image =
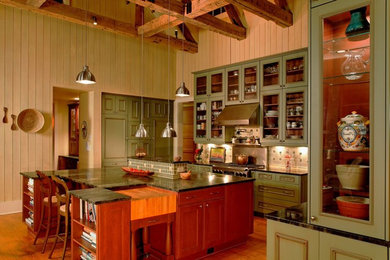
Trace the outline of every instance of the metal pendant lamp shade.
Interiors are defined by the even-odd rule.
[[[357,36],[355,35],[363,34],[370,31],[370,24],[367,20],[366,15],[366,7],[362,7],[357,9],[350,11],[351,17],[350,23],[347,27],[345,32],[348,37]],[[350,40],[361,40],[362,37],[364,38],[368,38],[368,35],[361,36],[361,37],[357,37],[357,39],[350,38]]]
[[[182,82],[181,81],[180,86],[176,91],[176,96],[181,97],[186,97],[190,96],[190,93],[188,89],[186,88],[185,83],[186,82]]]
[[[77,75],[76,82],[82,84],[94,84],[96,83],[95,76],[90,71],[88,66],[86,64],[83,68],[83,70]]]
[[[169,121],[163,131],[161,136],[164,138],[168,138],[177,137],[176,131],[173,129],[170,123]]]
[[[148,134],[145,128],[144,129],[144,125],[141,123],[138,128],[136,132],[135,137],[140,138],[147,138],[148,136]]]

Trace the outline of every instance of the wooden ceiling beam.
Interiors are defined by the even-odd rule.
[[[286,0],[275,0],[275,4],[281,8],[285,10],[288,10],[288,5]]]
[[[139,28],[138,27],[143,25],[144,23],[144,7],[139,5],[135,5],[135,28]]]
[[[284,9],[279,6],[272,3],[266,0],[224,0],[227,2],[243,9],[261,17],[268,20],[272,20],[282,27],[288,27],[293,25],[293,14],[289,11]]]
[[[196,42],[196,41],[192,34],[190,30],[185,23],[183,23],[178,26],[178,27],[181,32],[186,40],[190,42]]]
[[[27,4],[32,6],[36,8],[38,8],[42,6],[46,1],[47,0],[27,0],[26,3]]]
[[[245,27],[244,26],[241,20],[240,16],[237,11],[235,7],[231,4],[228,5],[224,7],[232,24],[234,24],[241,27]]]
[[[85,10],[56,2],[52,0],[48,0],[39,8],[27,4],[28,0],[0,0],[0,4],[28,10],[32,12],[52,17],[81,25],[86,25],[92,28],[99,29],[110,32],[126,36],[139,38],[138,33],[132,24],[119,21],[90,12],[88,14],[89,19],[85,22]],[[144,40],[155,43],[162,43],[167,44],[168,42],[166,34],[157,34]],[[185,41],[184,44],[184,50],[194,54],[198,51],[198,47],[197,43]],[[170,43],[173,48],[182,50],[182,41],[171,37]],[[98,24],[96,25],[93,24],[92,16],[96,17]]]
[[[213,31],[237,39],[241,40],[246,38],[246,29],[242,26],[234,25],[221,20],[210,15],[207,13],[209,12],[227,5],[225,0],[198,0],[192,2],[192,12],[184,14],[183,13],[166,10],[163,12],[164,14],[146,23],[142,26],[138,27],[138,34],[144,33],[145,37],[150,37],[158,33],[179,25],[183,23],[183,22],[192,24],[201,28]],[[154,5],[148,4],[151,10],[157,11],[157,9],[153,9],[157,4],[155,1]],[[131,2],[137,3],[142,0],[128,0]],[[161,6],[159,6],[159,12],[163,11]],[[172,15],[170,18],[168,14]]]
[[[184,12],[184,4],[181,3],[177,1],[171,1],[170,5],[169,7],[169,2],[166,0],[155,0],[151,1],[145,0],[127,0],[127,3],[133,3],[137,5],[142,6],[151,10],[153,10],[163,14],[167,14],[171,13],[171,15],[179,14],[183,14]]]

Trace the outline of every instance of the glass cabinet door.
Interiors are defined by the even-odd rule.
[[[240,67],[235,67],[227,69],[227,85],[226,96],[227,96],[226,100],[227,104],[239,104],[240,102]]]
[[[211,75],[211,94],[212,96],[216,96],[223,95],[224,87],[223,89],[224,81],[224,71],[219,71],[217,72],[213,72]]]
[[[195,107],[194,111],[195,115],[194,122],[195,120],[195,128],[194,126],[195,132],[195,141],[199,143],[208,141],[207,140],[207,121],[208,113],[207,106],[208,100],[206,99],[202,99],[204,100],[197,100],[195,103]]]
[[[243,77],[244,81],[243,86],[243,93],[242,95],[244,104],[245,103],[258,102],[258,72],[258,63],[255,63],[255,64],[244,67],[243,68]]]
[[[219,143],[221,140],[223,143],[224,137],[224,127],[216,123],[216,120],[219,115],[222,111],[224,107],[224,104],[223,97],[219,98],[209,99],[209,111],[211,111],[211,117],[209,125],[210,127],[210,136],[212,143]]]
[[[262,123],[261,121],[262,130],[261,137],[262,137],[261,144],[276,144],[280,142],[279,137],[280,139],[280,127],[281,121],[280,117],[282,116],[281,111],[281,90],[277,90],[279,91],[274,91],[262,92],[261,99],[262,109],[263,107],[262,116]]]
[[[200,75],[196,75],[195,78],[195,96],[199,97],[203,97],[202,96],[206,97],[208,93],[208,85],[207,74],[202,74]]]
[[[306,52],[298,52],[300,53],[296,53],[289,55],[287,55],[283,57],[283,72],[284,76],[283,83],[284,87],[293,87],[298,86],[307,85],[307,65],[306,67],[307,61]]]
[[[385,183],[386,145],[382,144],[386,137],[385,112],[386,108],[385,89],[385,61],[380,52],[385,49],[384,33],[385,1],[369,1],[358,0],[354,1],[337,1],[312,9],[312,47],[311,122],[311,215],[310,219],[312,223],[379,238],[384,238],[385,212]],[[356,22],[360,22],[362,26],[356,26]],[[372,34],[375,30],[375,40]],[[375,12],[375,16],[369,15]],[[370,69],[375,66],[375,70]]]
[[[282,85],[281,80],[282,82],[280,70],[281,72],[281,58],[272,58],[274,59],[269,59],[261,61],[260,64],[261,70],[261,74],[262,90],[264,90],[279,89]]]
[[[284,102],[285,106],[284,113],[284,136],[283,140],[287,143],[292,143],[301,144],[306,143],[307,137],[306,138],[307,132],[306,109],[306,91],[307,87],[298,87],[284,90]]]

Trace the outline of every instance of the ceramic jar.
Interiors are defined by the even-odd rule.
[[[355,111],[352,112],[352,113],[343,118],[337,123],[338,127],[338,137],[341,148],[345,151],[363,151],[368,149],[369,145],[368,141],[369,135],[368,130],[369,120]]]

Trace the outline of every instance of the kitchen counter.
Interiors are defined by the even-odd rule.
[[[288,171],[283,167],[267,167],[264,169],[259,169],[255,171],[267,172],[280,173],[292,175],[307,175],[308,173],[308,171],[306,170],[296,169],[292,169]]]
[[[246,178],[227,175],[215,174],[210,173],[204,174],[192,174],[190,180],[174,179],[170,179],[152,176],[148,177],[143,177],[133,176],[126,173],[120,168],[109,168],[103,169],[99,168],[93,169],[68,170],[52,171],[44,171],[43,173],[49,176],[54,175],[73,182],[97,188],[115,189],[125,187],[141,186],[143,185],[152,186],[177,192],[187,191],[215,186],[237,183],[255,181],[251,178]],[[35,172],[24,172],[20,174],[29,178],[38,178]]]
[[[308,222],[306,215],[307,209],[307,203],[302,203],[301,205],[288,208],[277,211],[267,214],[265,214],[265,218],[271,220],[289,224],[302,227],[319,231],[358,240],[384,246],[390,246],[390,242],[384,240],[352,233],[334,229],[312,224]]]
[[[92,188],[90,189],[72,190],[71,189],[70,194],[78,198],[97,205],[98,204],[108,203],[116,201],[127,200],[131,200],[131,197],[105,189],[99,188]]]
[[[133,157],[128,157],[128,159],[134,159],[148,161],[158,162],[169,163],[174,163],[172,164],[179,163],[191,163],[188,161],[174,161],[163,159],[156,158],[150,157],[141,157],[131,156]]]

